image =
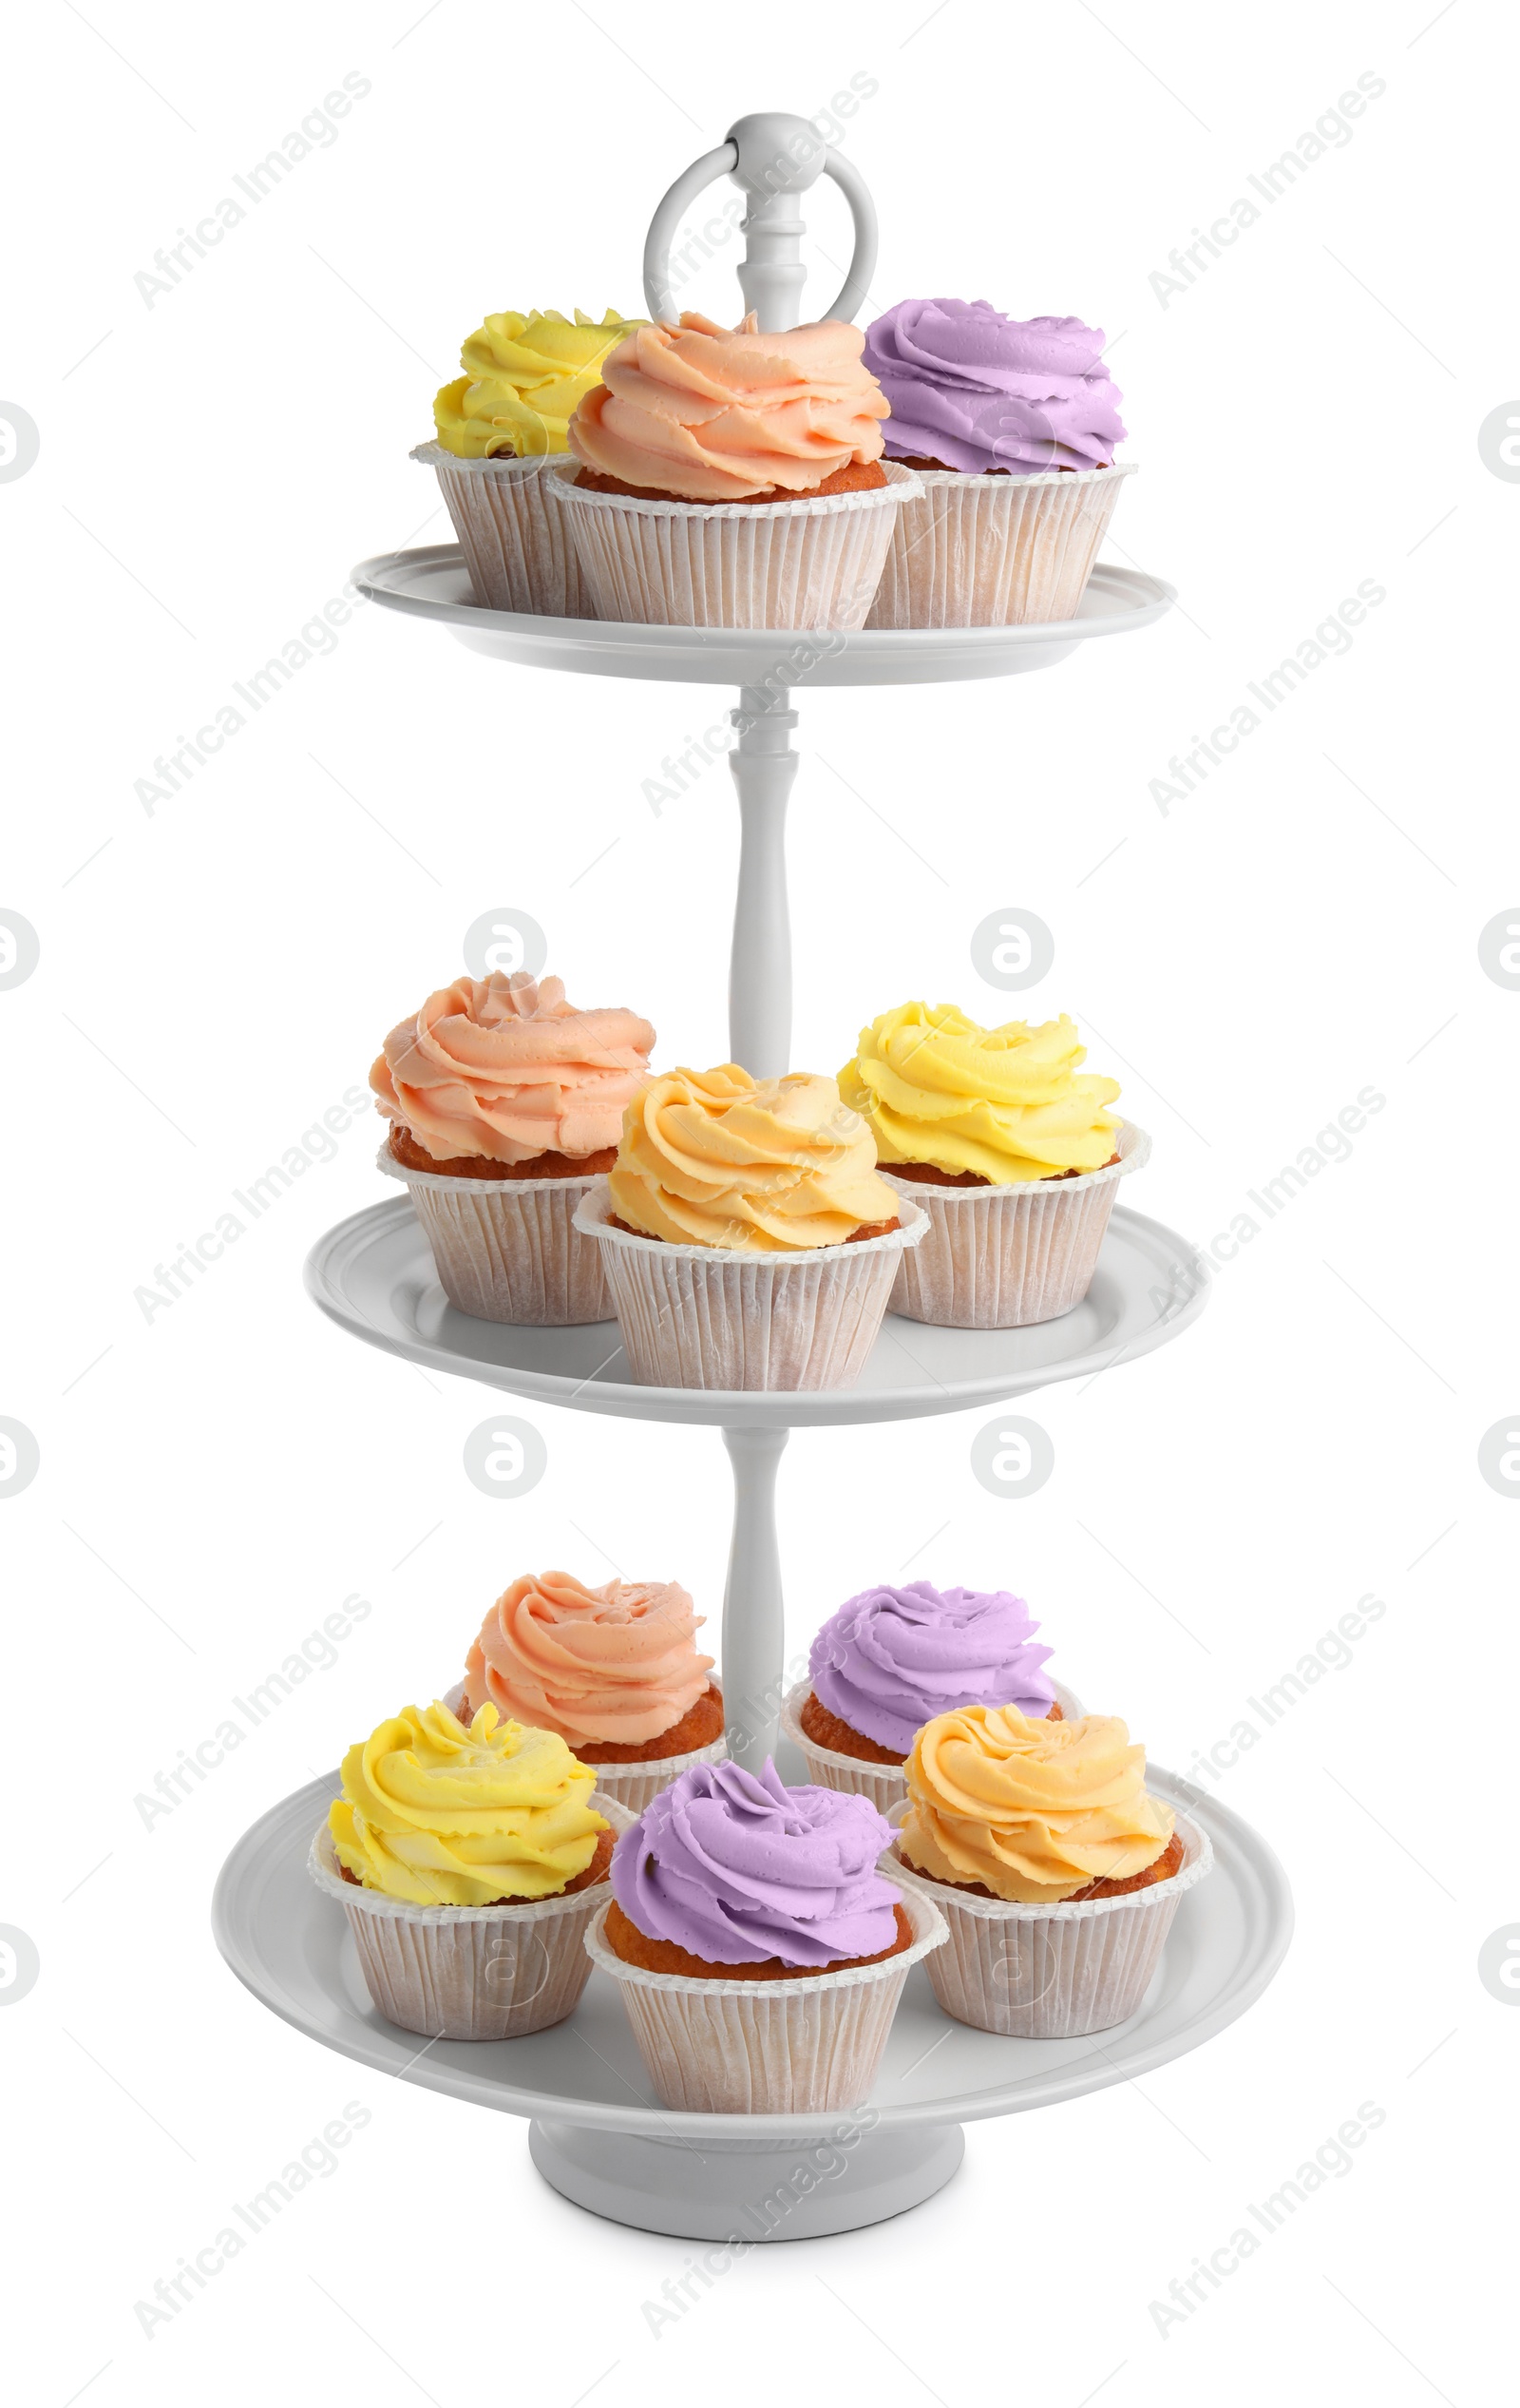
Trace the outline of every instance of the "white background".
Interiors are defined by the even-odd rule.
[[[694,8],[266,7],[254,13],[93,0],[13,28],[5,111],[8,398],[41,429],[37,465],[3,488],[10,830],[0,899],[40,932],[36,974],[2,994],[10,1312],[0,1406],[37,1435],[41,1473],[0,1507],[7,1550],[4,1921],[36,1942],[42,1976],[0,2018],[10,2089],[5,2200],[28,2273],[5,2345],[18,2400],[478,2400],[497,2385],[551,2402],[771,2397],[777,2373],[826,2395],[958,2407],[1016,2390],[1054,2403],[1358,2397],[1472,2404],[1496,2396],[1503,2092],[1520,2020],[1478,1980],[1480,1943],[1514,1920],[1512,1503],[1479,1478],[1479,1439],[1513,1409],[1514,994],[1483,974],[1477,935],[1520,894],[1502,694],[1513,661],[1502,557],[1520,495],[1479,459],[1477,428],[1520,387],[1512,314],[1513,27],[1473,0],[1328,7],[812,7],[806,19]],[[879,85],[844,133],[884,226],[874,304],[940,292],[1103,325],[1141,475],[1125,487],[1109,553],[1175,581],[1184,605],[1157,628],[1014,684],[805,696],[791,829],[799,1067],[835,1070],[863,1021],[912,992],[993,1019],[1070,1009],[1156,1146],[1133,1202],[1206,1243],[1367,1085],[1386,1108],[1230,1262],[1198,1328],[1154,1359],[1031,1399],[1057,1469],[1025,1502],[989,1497],[968,1468],[981,1415],[795,1438],[781,1477],[791,1650],[851,1591],[901,1573],[1027,1594],[1074,1688],[1183,1769],[1368,1592],[1387,1612],[1219,1786],[1282,1855],[1300,1915],[1285,1968],[1247,2018],[1141,2084],[970,2131],[963,2172],[914,2215],[856,2236],[756,2253],[656,2338],[643,2310],[689,2250],[584,2217],[538,2181],[520,2125],[368,2074],[301,2039],[237,1986],[210,1940],[209,1891],[236,1836],[401,1701],[447,1684],[488,1600],[525,1567],[679,1577],[717,1626],[730,1497],[715,1435],[539,1411],[547,1475],[514,1503],[479,1495],[460,1461],[489,1397],[349,1344],[304,1301],[299,1264],[322,1228],[379,1196],[368,1114],[180,1300],[147,1320],[133,1292],[364,1076],[385,1031],[458,967],[465,926],[498,905],[532,912],[574,999],[647,1012],[664,1062],[720,1061],[736,816],[723,766],[656,816],[639,788],[728,696],[503,669],[372,607],[151,814],[133,789],[385,545],[448,540],[431,480],[408,458],[463,339],[489,308],[638,309],[641,234],[657,194],[745,109],[822,107],[856,73]],[[133,2310],[352,2098],[371,2115],[338,2163],[151,2340]],[[254,1737],[149,1829],[133,1801],[352,1592],[373,1610]],[[1150,785],[1367,579],[1386,600],[1192,795],[1161,812]],[[314,154],[150,308],[133,282],[351,71],[373,86]],[[1369,2100],[1386,2120],[1259,2254],[1163,2334],[1150,2307]],[[1180,296],[1150,279],[1367,72],[1387,90]],[[1048,920],[1057,959],[1039,991],[1002,999],[970,966],[970,929],[1004,904]],[[729,317],[736,292],[720,258],[681,296]],[[841,263],[845,213],[831,191],[808,212]]]

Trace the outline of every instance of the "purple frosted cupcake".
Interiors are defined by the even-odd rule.
[[[693,1767],[652,1801],[613,1851],[612,1902],[601,1910],[585,1941],[594,1962],[615,1979],[655,2087],[665,2106],[716,2112],[787,2112],[854,2106],[869,2092],[907,1969],[944,1938],[939,1911],[918,1897],[908,1904],[877,1869],[893,1831],[865,1799],[809,1786],[787,1787],[769,1760],[757,1775],[732,1762]]]
[[[803,1749],[814,1781],[867,1796],[884,1811],[907,1794],[902,1768],[918,1730],[938,1714],[972,1705],[1016,1705],[1027,1718],[1060,1720],[1077,1702],[1052,1681],[1044,1668],[1053,1651],[1034,1638],[1038,1627],[1024,1600],[1009,1593],[938,1588],[922,1580],[903,1586],[875,1586],[847,1600],[819,1630],[809,1653],[809,1680],[792,1691],[783,1714],[788,1734]]]
[[[1070,619],[1075,614],[1122,480],[1133,464],[1113,465],[1114,447],[1125,438],[1119,393],[1103,362],[1104,333],[1070,316],[1012,320],[982,300],[904,299],[867,329],[864,362],[887,396],[886,455],[920,473],[925,491],[901,509],[868,626],[1000,624]]]

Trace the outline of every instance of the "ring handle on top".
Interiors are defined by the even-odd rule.
[[[797,198],[825,174],[845,193],[854,223],[854,249],[846,280],[825,316],[851,320],[866,296],[877,257],[877,220],[868,190],[853,165],[823,141],[807,119],[782,112],[762,112],[736,121],[722,144],[694,162],[674,183],[656,207],[646,239],[643,269],[645,304],[655,319],[673,319],[678,315],[670,280],[670,248],[680,220],[696,197],[722,175],[729,174],[746,195],[749,206],[742,223],[747,248],[737,271],[747,311],[754,311],[762,332],[783,332],[799,323],[798,310],[807,273],[799,254],[805,224],[796,208]]]

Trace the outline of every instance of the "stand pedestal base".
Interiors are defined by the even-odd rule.
[[[826,2136],[785,2143],[657,2140],[537,2118],[530,2124],[528,2147],[543,2179],[572,2202],[605,2218],[653,2232],[708,2242],[803,2240],[851,2230],[885,2220],[919,2205],[945,2186],[961,2163],[965,2140],[960,2125],[911,2125],[866,2131],[842,2149]],[[854,2119],[846,2113],[832,2120],[833,2129],[849,2130]]]

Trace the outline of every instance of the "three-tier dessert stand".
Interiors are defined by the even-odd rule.
[[[1138,2014],[1118,2030],[1070,2042],[1011,2040],[968,2029],[940,2014],[921,1966],[909,1978],[872,2101],[846,2115],[715,2115],[668,2112],[657,2105],[613,1986],[597,1973],[566,2023],[511,2042],[418,2042],[384,2020],[370,2002],[345,1922],[307,1880],[306,1852],[338,1782],[335,1772],[285,1800],[244,1835],[223,1867],[213,1906],[217,1940],[237,1974],[273,2010],[326,2045],[400,2077],[531,2120],[530,2150],[546,2180],[583,2207],[649,2229],[711,2240],[800,2238],[868,2225],[933,2195],[960,2163],[963,2122],[1059,2101],[1138,2074],[1193,2048],[1245,2010],[1271,1978],[1287,1946],[1293,1915],[1285,1879],[1266,1844],[1217,1800],[1152,1766],[1149,1784],[1208,1829],[1216,1863],[1210,1879],[1182,1899],[1161,1968]],[[774,1487],[790,1429],[899,1420],[996,1405],[1038,1386],[1131,1362],[1182,1333],[1207,1301],[1207,1269],[1186,1239],[1128,1207],[1115,1208],[1088,1298],[1057,1322],[1005,1332],[937,1328],[888,1316],[858,1385],[846,1390],[721,1392],[639,1386],[631,1379],[615,1323],[541,1329],[477,1321],[447,1305],[408,1197],[357,1213],[319,1240],[307,1262],[307,1287],[323,1311],[357,1337],[392,1353],[545,1405],[720,1428],[732,1466],[735,1508],[723,1616],[722,1671],[731,1754],[752,1768],[775,1754],[787,1778],[804,1777],[776,1730],[785,1683],[783,1594]],[[758,1079],[786,1074],[790,1064],[791,973],[784,827],[798,758],[790,744],[799,688],[978,680],[1050,668],[1092,640],[1150,626],[1175,598],[1158,579],[1098,563],[1075,620],[1016,626],[846,632],[664,627],[542,618],[480,608],[457,546],[382,554],[353,571],[358,588],[382,607],[435,623],[487,659],[562,672],[738,687],[732,770],[742,824],[730,980],[730,1054]],[[797,324],[802,284],[800,196],[824,173],[844,188],[855,222],[855,256],[828,316],[852,317],[866,296],[875,262],[875,213],[855,170],[803,119],[770,113],[744,119],[670,188],[650,227],[643,281],[651,316],[672,316],[669,247],[685,208],[717,176],[730,175],[748,199],[740,288],[765,332]]]

